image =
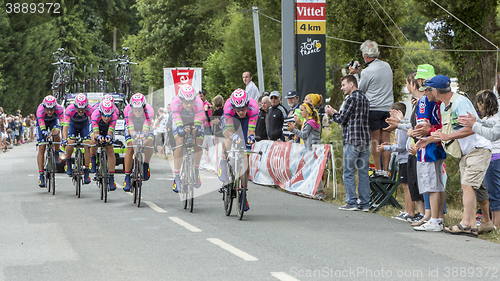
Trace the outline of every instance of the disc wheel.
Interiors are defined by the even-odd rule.
[[[194,179],[195,181],[194,172],[194,165],[190,165],[190,169],[189,174],[190,174],[189,179],[189,183],[187,186],[187,194],[188,208],[191,213],[193,212],[194,204]]]
[[[107,155],[105,151],[102,151],[101,154],[102,154],[100,163],[100,167],[102,178],[103,185],[102,188],[103,192],[104,202],[105,204],[107,202],[107,198],[109,189],[109,174],[107,168]]]
[[[79,147],[77,147],[76,156],[77,154],[76,160],[75,158],[76,166],[76,183],[75,181],[76,193],[77,197],[80,198],[81,193],[82,175],[81,152],[80,150],[79,152]]]
[[[229,216],[231,213],[233,201],[233,191],[234,193],[233,187],[233,183],[229,183],[231,184],[228,184],[223,187],[223,191],[224,207],[226,216]],[[232,170],[230,165],[228,171],[228,172],[231,177],[232,177]]]

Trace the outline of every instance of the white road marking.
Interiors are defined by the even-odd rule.
[[[192,232],[201,232],[201,229],[198,228],[188,223],[177,217],[169,217],[169,219],[178,224],[184,227]]]
[[[149,201],[144,201],[144,203],[145,203],[151,208],[156,211],[160,213],[166,213],[167,211],[159,207],[155,204]]]
[[[282,281],[299,281],[299,280],[283,272],[271,272],[271,275],[276,278]]]
[[[216,245],[217,245],[233,254],[241,258],[246,261],[256,261],[259,259],[247,253],[240,250],[229,244],[228,244],[217,238],[207,238],[208,241]]]

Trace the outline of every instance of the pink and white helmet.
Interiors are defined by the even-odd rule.
[[[113,103],[114,103],[114,99],[112,95],[108,94],[106,94],[105,96],[104,94],[103,100],[108,100],[112,102]]]
[[[139,108],[143,107],[146,103],[146,100],[143,94],[139,93],[135,93],[131,98],[130,103],[133,108]]]
[[[55,108],[57,104],[57,102],[55,96],[49,95],[45,97],[42,103],[45,108],[50,108],[48,109]]]
[[[231,94],[230,101],[232,106],[236,108],[240,108],[248,105],[249,101],[249,98],[245,90],[238,88]]]
[[[180,98],[187,101],[191,101],[195,100],[197,96],[194,89],[191,85],[187,84],[183,84],[179,89],[178,94]]]
[[[107,100],[103,99],[103,100],[99,105],[99,111],[100,111],[102,115],[107,117],[112,115],[114,112],[114,107],[113,103],[109,100]]]
[[[76,108],[80,109],[84,109],[86,108],[88,104],[88,100],[86,95],[82,93],[80,93],[75,97],[74,104]]]

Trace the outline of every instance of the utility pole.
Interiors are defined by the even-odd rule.
[[[253,15],[254,33],[256,54],[257,66],[259,90],[259,94],[262,94],[265,90],[264,76],[263,72],[262,57],[261,49],[260,28],[259,24],[258,7],[253,6],[255,7],[252,7]]]
[[[281,16],[282,24],[281,23],[282,31],[282,100],[282,104],[287,105],[286,97],[286,93],[292,90],[295,90],[295,54],[294,50],[295,44],[295,1],[290,1],[282,0],[282,12]]]
[[[116,52],[116,39],[117,29],[118,28],[114,27],[113,34],[113,52]]]

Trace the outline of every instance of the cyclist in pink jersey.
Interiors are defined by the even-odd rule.
[[[75,98],[74,102],[66,108],[63,123],[63,129],[62,133],[63,141],[62,143],[66,150],[66,172],[70,177],[72,174],[72,161],[71,156],[74,149],[74,145],[66,145],[69,144],[74,144],[76,136],[80,136],[83,140],[84,146],[85,169],[84,170],[84,184],[89,184],[90,182],[89,172],[90,154],[88,146],[90,142],[90,123],[89,118],[91,115],[94,108],[88,104],[88,100],[86,94],[80,93]]]
[[[111,101],[114,107],[114,114],[116,114],[116,118],[117,120],[119,115],[119,111],[118,109],[114,103],[114,99],[112,95],[110,94],[105,94],[102,99],[103,100],[98,102],[92,107],[94,107],[94,111],[92,112],[99,110],[99,106],[102,101],[107,100]],[[92,174],[92,171],[91,172]]]
[[[92,163],[92,168],[91,172],[95,174],[95,156],[97,149],[96,144],[105,142],[111,144],[114,138],[114,133],[118,115],[115,111],[119,111],[110,100],[103,99],[99,104],[98,108],[94,110],[91,117],[92,129],[90,153],[94,159]],[[117,188],[114,179],[116,160],[112,144],[105,147],[108,158],[108,168],[110,176],[109,181],[110,191],[114,191]]]
[[[132,96],[129,104],[125,107],[124,112],[126,124],[125,136],[125,140],[127,144],[127,149],[125,157],[125,170],[124,191],[130,191],[130,175],[133,161],[132,158],[134,151],[133,147],[131,147],[138,138],[144,139],[143,145],[145,146],[152,147],[154,138],[152,125],[152,121],[154,118],[154,111],[151,105],[147,104],[144,95],[140,93],[137,93]],[[145,152],[145,157],[143,165],[144,175],[144,181],[148,181],[150,177],[149,162],[153,153],[153,148],[144,148]]]
[[[255,128],[259,112],[258,103],[253,99],[249,97],[243,89],[236,89],[231,95],[230,99],[227,100],[224,106],[224,112],[221,124],[221,126],[225,139],[223,143],[223,151],[231,150],[231,143],[244,145],[246,140],[247,145],[246,148],[251,150],[251,146],[255,141]],[[227,179],[227,154],[223,152],[218,171],[219,179],[224,183]],[[245,167],[248,167],[248,155],[245,156]],[[245,211],[249,210],[248,199],[245,206]],[[246,172],[248,173],[248,168]]]
[[[46,140],[52,135],[54,142],[60,142],[60,122],[63,118],[64,108],[58,104],[54,96],[48,95],[38,107],[36,113],[37,120],[36,124],[37,128],[36,132],[36,136],[39,147],[37,161],[40,176],[39,177],[39,186],[43,188],[45,185],[45,180],[43,168],[44,157],[46,148]],[[55,153],[56,163],[60,165],[59,154],[59,145],[55,143]]]
[[[184,84],[179,89],[178,95],[173,99],[170,105],[173,117],[172,130],[176,143],[176,147],[174,151],[174,173],[175,175],[173,187],[173,192],[178,192],[181,183],[179,175],[182,164],[184,148],[183,145],[185,135],[191,133],[196,139],[196,144],[201,145],[203,144],[204,136],[204,130],[203,123],[205,120],[205,114],[203,102],[200,97],[196,95],[194,88],[188,84]],[[202,147],[194,146],[195,152],[194,158],[195,162],[195,179],[198,179],[194,186],[198,189],[201,185],[201,180],[199,174],[199,166],[202,155]]]

